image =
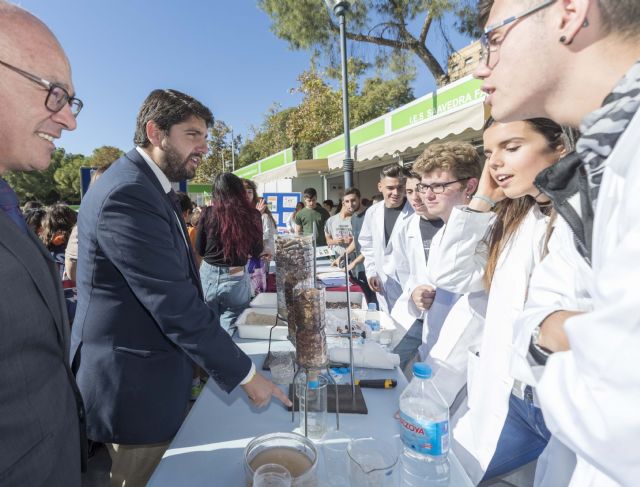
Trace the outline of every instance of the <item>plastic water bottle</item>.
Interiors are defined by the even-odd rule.
[[[445,486],[449,484],[449,463],[448,459],[449,443],[449,411],[448,406],[431,380],[432,374],[431,366],[424,363],[415,363],[413,367],[414,377],[402,394],[399,401],[401,438],[403,443],[402,470],[402,486]]]
[[[377,311],[377,305],[374,303],[368,303],[368,310],[365,317],[365,324],[369,326],[370,329],[374,332],[380,330],[380,322],[378,318]]]

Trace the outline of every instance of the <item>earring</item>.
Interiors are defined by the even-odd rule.
[[[559,41],[560,43],[565,44],[566,42],[566,35],[565,37],[564,35],[560,37]]]
[[[589,22],[588,19],[585,19],[582,25],[582,27],[586,27],[585,28],[589,26]]]

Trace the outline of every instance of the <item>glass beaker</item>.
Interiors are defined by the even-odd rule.
[[[398,464],[399,466],[397,451],[391,444],[381,440],[373,438],[366,438],[351,441],[347,450],[350,462],[350,486],[355,487],[397,487],[399,476]]]
[[[278,464],[269,463],[261,466],[256,470],[253,479],[253,487],[291,487],[292,483],[290,472],[284,467]]]
[[[296,393],[299,403],[300,433],[311,439],[319,439],[323,436],[327,429],[327,393],[328,379],[317,371],[312,370],[308,372],[308,384],[306,373],[300,373],[296,381]]]
[[[333,487],[349,487],[349,458],[347,451],[350,441],[350,437],[341,431],[334,430],[330,430],[322,437],[322,449],[327,481]]]

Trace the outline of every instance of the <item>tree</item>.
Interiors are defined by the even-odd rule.
[[[111,146],[102,146],[95,149],[94,150],[91,156],[86,159],[86,164],[83,166],[92,167],[99,167],[110,164],[121,157],[124,153],[121,149]]]
[[[312,158],[312,147],[343,133],[342,102],[341,91],[333,89],[320,75],[313,66],[298,77],[299,86],[291,91],[302,94],[303,98],[298,106],[282,110],[276,105],[267,114],[261,127],[254,130],[253,138],[242,147],[239,158],[242,166],[246,165],[278,152],[288,147],[293,147],[294,156],[298,159]],[[352,75],[349,88],[350,98],[351,126],[356,127],[415,99],[410,85],[411,73],[387,81],[379,76],[370,77],[359,84],[357,75],[362,69],[362,65],[356,60],[349,60],[349,70]]]
[[[59,199],[71,204],[76,204],[80,202],[81,181],[80,178],[80,168],[87,165],[87,160],[83,155],[65,154],[58,169],[54,172],[53,177],[56,184],[56,189],[59,195]]]
[[[50,165],[45,171],[32,171],[28,172],[20,171],[6,173],[4,177],[23,203],[30,200],[38,200],[45,204],[50,204],[60,200],[60,195],[54,177],[56,170],[61,166],[65,153],[65,149],[59,148],[53,152]]]
[[[240,135],[232,135],[232,129],[224,122],[220,120],[216,120],[209,130],[209,152],[206,158],[205,157],[197,170],[193,182],[200,183],[211,183],[214,177],[220,172],[231,171],[232,167],[232,150],[236,163],[236,167],[238,167],[238,150],[242,141]],[[233,136],[233,144],[230,140]]]
[[[56,189],[61,199],[69,203],[80,203],[81,186],[80,167],[99,167],[111,164],[125,153],[116,147],[110,146],[102,146],[95,149],[89,157],[81,155],[69,154],[65,154],[58,169],[54,172],[54,179],[56,183]]]
[[[442,23],[443,16],[449,13],[457,16],[456,28],[463,33],[477,35],[477,30],[473,21],[475,14],[475,3],[470,0],[358,0],[352,4],[351,9],[347,16],[346,36],[350,40],[378,47],[378,62],[388,59],[390,53],[404,52],[413,54],[424,64],[434,77],[438,85],[446,84],[448,78],[445,68],[434,54],[434,49],[428,36],[436,24],[440,27],[439,31],[444,45],[452,52],[452,47]],[[307,49],[325,53],[331,59],[336,59],[338,25],[322,0],[258,0],[259,7],[267,13],[272,21],[271,29],[277,37],[286,40],[293,49]]]

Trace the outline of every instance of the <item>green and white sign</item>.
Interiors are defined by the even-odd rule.
[[[294,161],[292,148],[291,147],[268,157],[236,170],[234,174],[241,178],[251,179],[257,175],[257,174],[269,171],[290,163]]]
[[[464,107],[482,100],[483,94],[480,89],[482,82],[469,76],[428,94],[378,118],[351,130],[351,143],[352,147],[381,137],[390,135],[395,132]],[[326,158],[344,151],[344,134],[314,147],[313,154],[314,159]]]

